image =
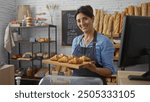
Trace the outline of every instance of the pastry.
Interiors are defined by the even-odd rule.
[[[82,57],[78,58],[84,62],[91,61],[91,59],[90,58],[85,56],[80,56]]]
[[[59,60],[58,58],[58,62],[67,63],[68,61],[68,57],[66,56],[61,57]]]
[[[43,56],[44,60],[45,59],[49,57],[48,53],[44,53]]]
[[[58,55],[54,55],[54,56],[50,58],[50,60],[55,61],[59,60],[58,59]]]
[[[65,56],[65,55],[61,53],[61,54],[58,55],[58,58],[60,58],[64,56]]]
[[[44,42],[46,40],[44,38],[40,38],[36,41],[40,42]]]
[[[70,60],[74,58],[73,54],[72,56],[71,54],[69,57],[68,55],[68,60]]]
[[[72,59],[67,62],[70,64],[82,64],[84,62],[80,59],[75,57],[75,58]]]

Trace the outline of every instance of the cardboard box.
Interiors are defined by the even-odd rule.
[[[0,68],[0,85],[14,85],[15,83],[15,78],[14,80],[15,74],[14,69],[14,65],[5,65],[1,67]]]

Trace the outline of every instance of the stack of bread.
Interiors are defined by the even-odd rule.
[[[26,26],[28,27],[32,26],[32,17],[26,17]]]

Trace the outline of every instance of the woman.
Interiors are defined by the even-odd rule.
[[[95,31],[94,27],[93,29],[94,16],[92,7],[89,5],[85,5],[87,6],[81,6],[77,11],[75,15],[75,19],[77,23],[77,25],[83,33],[83,34],[78,36],[75,38],[74,39],[72,45],[72,54],[76,56],[81,56],[83,55],[88,57],[95,61],[95,64],[89,64],[84,66],[83,68],[77,69],[74,70],[73,73],[74,76],[86,76],[97,77],[101,77],[105,85],[106,83],[105,77],[107,77],[114,73],[115,73],[115,68],[114,70],[113,62],[114,48],[112,43],[108,38],[101,34]]]

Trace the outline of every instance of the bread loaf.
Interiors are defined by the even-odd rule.
[[[106,34],[107,36],[111,36],[113,27],[113,23],[114,19],[113,15],[110,15],[108,23],[108,26]]]
[[[117,12],[115,14],[114,24],[113,35],[114,37],[118,37],[119,36],[119,32],[120,20],[121,14]]]
[[[128,15],[134,15],[134,6],[129,6],[128,9]]]
[[[128,8],[126,8],[124,9],[125,15],[129,15],[128,12]]]
[[[123,24],[125,13],[126,12],[122,12],[121,15],[120,19],[119,32],[121,34],[123,28]]]
[[[96,9],[95,11],[95,15],[94,22],[93,24],[96,31],[98,31],[99,25],[99,21],[100,17],[99,19],[100,15],[100,10]]]
[[[148,16],[150,16],[150,3],[148,3]]]
[[[109,20],[110,14],[106,14],[104,17],[103,28],[103,32],[102,32],[105,36],[107,31],[108,26],[108,22]]]
[[[104,15],[105,17],[104,11],[102,10],[99,11],[102,13],[100,13],[99,26],[98,32],[102,33],[103,29]]]
[[[147,16],[148,4],[146,3],[142,3],[141,6],[141,15],[143,16]]]
[[[141,7],[139,7],[135,6],[134,9],[134,15],[136,16],[140,16],[141,14]]]

